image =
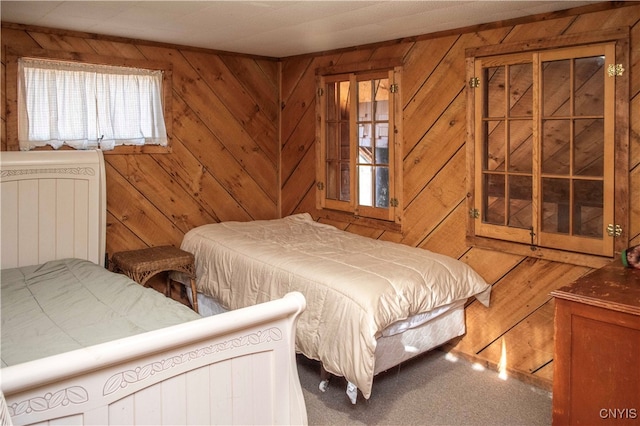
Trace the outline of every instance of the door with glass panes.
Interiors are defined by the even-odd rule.
[[[613,222],[614,80],[608,77],[606,64],[612,63],[616,47],[612,44],[593,45],[475,59],[475,71],[479,84],[475,106],[475,210],[478,216],[475,226],[475,235],[544,247],[607,256],[613,255],[613,242],[607,231],[607,225]]]

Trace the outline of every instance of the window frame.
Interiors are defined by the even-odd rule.
[[[620,226],[620,234],[613,239],[613,257],[581,253],[565,249],[544,247],[497,238],[476,235],[476,227],[480,218],[476,218],[477,210],[476,192],[478,188],[476,165],[483,160],[480,157],[482,141],[476,139],[476,103],[477,89],[472,88],[471,81],[476,75],[476,60],[486,57],[516,54],[524,52],[533,53],[598,44],[615,43],[615,62],[629,69],[629,27],[579,34],[565,35],[552,38],[466,49],[467,96],[467,205],[469,213],[467,224],[467,243],[474,246],[528,256],[591,267],[598,267],[606,265],[628,245],[629,237],[629,121],[629,70],[625,71],[621,76],[615,77],[614,98],[614,126],[613,169],[613,224]],[[537,202],[534,196],[533,204]]]
[[[158,154],[171,153],[173,136],[172,127],[173,120],[172,107],[172,64],[168,62],[121,58],[116,58],[86,53],[79,53],[41,49],[35,49],[17,52],[9,47],[6,54],[7,61],[6,68],[6,109],[7,121],[6,125],[7,143],[7,150],[19,150],[18,131],[18,59],[23,57],[84,63],[91,64],[127,67],[162,71],[163,75],[162,87],[163,105],[163,111],[167,136],[167,146],[153,145],[136,146],[132,145],[116,145],[113,150],[103,151],[105,155],[134,154]],[[33,150],[52,150],[52,146],[48,146],[34,148]],[[74,149],[65,145],[59,149]]]
[[[403,206],[402,199],[402,107],[401,82],[402,67],[400,62],[395,61],[374,61],[362,64],[353,64],[320,68],[316,69],[316,207],[320,216],[328,219],[360,224],[371,227],[401,232]],[[326,110],[325,80],[330,82],[350,80],[353,88],[358,76],[370,77],[379,73],[387,73],[391,84],[397,85],[395,93],[391,93],[389,105],[389,164],[389,186],[391,194],[388,213],[381,215],[382,208],[357,205],[358,190],[357,179],[357,122],[355,101],[351,103],[350,126],[350,161],[352,165],[350,171],[350,191],[352,195],[350,201],[340,201],[326,198],[326,167],[324,129],[325,123],[323,118]]]

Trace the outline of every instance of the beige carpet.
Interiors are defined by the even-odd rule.
[[[461,359],[452,361],[444,351],[434,350],[375,377],[372,397],[367,401],[359,393],[357,404],[352,406],[345,393],[346,382],[343,378],[333,377],[325,394],[319,391],[319,363],[298,356],[298,367],[310,425],[539,425],[551,425],[551,393],[512,378],[502,380],[495,371],[473,369],[473,364]]]

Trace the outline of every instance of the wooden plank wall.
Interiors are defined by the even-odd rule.
[[[585,268],[468,247],[465,242],[465,96],[464,50],[469,47],[588,31],[594,28],[632,27],[631,78],[631,156],[630,195],[632,201],[630,244],[640,242],[640,106],[640,5],[598,12],[555,14],[512,23],[498,23],[432,37],[424,36],[327,53],[276,60],[74,32],[2,24],[2,150],[7,150],[6,91],[16,89],[5,84],[6,46],[18,52],[38,48],[172,62],[173,70],[173,137],[171,154],[106,155],[108,196],[107,252],[111,253],[122,250],[165,244],[179,245],[185,232],[200,224],[229,220],[267,219],[307,210],[317,217],[314,200],[314,74],[316,67],[398,57],[404,61],[403,89],[404,101],[404,234],[398,234],[337,222],[331,223],[353,232],[441,252],[469,263],[493,284],[492,306],[488,310],[474,302],[467,308],[468,332],[452,349],[461,354],[479,360],[492,367],[497,365],[504,341],[511,373],[549,387],[552,379],[553,336],[553,303],[548,293],[591,270]]]
[[[465,243],[466,202],[465,173],[466,104],[465,99],[465,49],[479,46],[521,41],[623,26],[632,26],[631,63],[624,66],[631,72],[631,120],[632,125],[630,189],[632,205],[630,243],[640,243],[640,53],[640,6],[578,14],[577,12],[549,15],[515,25],[497,23],[468,31],[409,39],[319,54],[285,58],[282,64],[282,215],[308,210],[321,220],[352,232],[440,252],[462,260],[471,265],[493,286],[492,306],[488,309],[474,301],[466,310],[468,333],[448,348],[494,369],[500,363],[503,345],[506,351],[506,367],[512,374],[550,389],[552,381],[554,303],[549,295],[550,291],[569,283],[593,269],[469,247]],[[321,214],[315,210],[314,175],[314,122],[315,70],[320,67],[386,59],[401,59],[404,64],[402,83],[404,114],[404,230],[402,234],[372,230],[354,224],[321,218]]]
[[[276,59],[255,57],[140,41],[103,37],[82,33],[21,26],[2,23],[2,150],[7,150],[6,109],[16,106],[6,105],[6,91],[16,89],[5,84],[6,46],[19,53],[38,48],[132,59],[171,62],[173,78],[173,137],[171,141],[172,153],[123,155],[106,152],[105,156],[107,183],[107,253],[111,254],[118,251],[166,244],[179,246],[185,233],[193,227],[207,223],[229,220],[275,219],[279,213],[278,147],[279,103],[279,63]]]

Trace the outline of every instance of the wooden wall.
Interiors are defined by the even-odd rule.
[[[172,153],[163,154],[106,155],[108,201],[107,253],[162,244],[179,245],[186,230],[205,223],[229,220],[268,219],[308,210],[316,217],[314,194],[314,72],[317,67],[399,57],[404,61],[403,89],[404,103],[404,234],[400,234],[332,221],[336,226],[361,234],[440,252],[468,262],[493,284],[492,307],[487,309],[474,302],[467,308],[468,332],[452,349],[494,368],[500,358],[503,342],[508,354],[508,369],[517,376],[549,387],[552,379],[553,337],[553,303],[548,293],[591,270],[586,268],[468,247],[465,242],[465,129],[466,123],[464,51],[470,47],[624,26],[632,26],[631,63],[625,66],[631,73],[631,156],[630,191],[632,202],[630,244],[640,242],[640,67],[640,5],[590,13],[557,13],[509,23],[499,23],[433,36],[424,36],[327,53],[274,60],[185,47],[106,37],[89,34],[4,24],[2,30],[2,150],[7,150],[6,122],[7,92],[5,61],[6,47],[19,52],[37,48],[171,62],[173,67],[173,126]]]
[[[550,388],[553,370],[553,326],[554,304],[549,291],[569,283],[593,269],[470,247],[465,244],[465,223],[467,219],[465,147],[466,132],[465,71],[465,48],[521,41],[623,26],[632,26],[631,63],[624,66],[631,72],[631,220],[631,243],[640,243],[640,29],[640,5],[618,9],[580,14],[576,12],[546,15],[515,25],[497,23],[465,31],[420,37],[314,55],[285,58],[282,63],[282,113],[281,136],[282,215],[309,210],[322,221],[353,232],[444,253],[470,264],[493,286],[492,304],[489,310],[475,301],[467,307],[468,333],[450,348],[456,352],[494,368],[499,364],[504,344],[508,371],[517,376]],[[314,176],[314,116],[315,70],[319,67],[388,59],[401,59],[404,64],[402,90],[404,109],[404,230],[402,234],[379,231],[340,221],[334,217],[324,218],[315,209]]]
[[[278,142],[279,104],[279,61],[271,58],[258,58],[199,49],[115,38],[107,38],[81,33],[2,24],[2,149],[7,150],[6,123],[6,108],[16,108],[6,104],[6,90],[16,90],[5,84],[6,47],[19,53],[38,48],[133,59],[170,62],[172,66],[173,84],[172,108],[173,124],[172,152],[163,154],[105,154],[107,183],[107,251],[109,255],[118,251],[167,244],[179,246],[185,233],[196,226],[211,222],[275,218],[279,215]]]

